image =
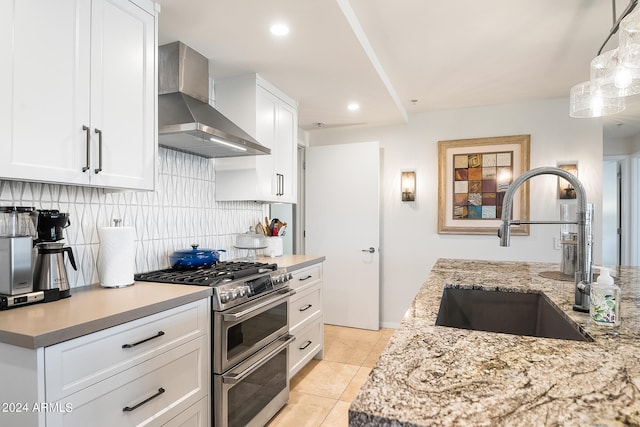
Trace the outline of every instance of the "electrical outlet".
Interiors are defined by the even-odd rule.
[[[554,237],[553,239],[554,249],[556,250],[560,250],[562,249],[561,244],[561,239],[558,237]]]

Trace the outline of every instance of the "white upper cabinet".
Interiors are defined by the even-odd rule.
[[[221,158],[215,160],[216,180],[216,193],[215,197],[217,201],[241,201],[251,200],[269,202],[296,203],[297,197],[297,103],[286,95],[257,75],[249,75],[215,81],[215,104],[217,109],[252,136],[261,144],[271,149],[271,155],[261,155],[249,157]]]
[[[3,1],[0,5],[0,55],[7,61],[0,70],[0,178],[95,186],[112,188],[153,189],[157,149],[155,131],[156,86],[155,82],[156,18],[153,2],[142,0],[135,3],[129,0],[59,0],[54,2],[42,0]]]

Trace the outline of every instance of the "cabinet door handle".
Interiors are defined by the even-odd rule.
[[[123,344],[122,347],[124,349],[132,348],[138,345],[146,342],[160,337],[164,335],[166,333],[163,331],[159,331],[156,335],[131,344]]]
[[[277,185],[276,196],[280,196],[284,195],[284,175],[282,174],[277,173],[276,175],[277,179]]]
[[[102,171],[102,159],[103,134],[101,130],[96,128],[95,130],[94,130],[96,134],[98,134],[98,168],[94,170],[95,174],[97,174]]]
[[[308,275],[305,277],[299,278],[299,281],[304,281],[309,279],[313,277],[312,275]]]
[[[82,172],[85,172],[90,169],[91,154],[90,139],[90,128],[84,125],[82,127],[83,131],[85,131],[86,135],[86,163],[84,167],[82,168]]]
[[[126,406],[121,410],[124,412],[129,412],[133,411],[139,407],[152,400],[159,396],[165,392],[164,388],[160,387],[156,393],[148,398],[138,403],[133,406]]]
[[[306,311],[307,310],[313,306],[311,304],[307,304],[307,305],[300,308],[299,309],[300,312]]]
[[[282,174],[280,175],[281,179],[281,183],[280,196],[283,196],[284,194],[284,186],[285,188],[284,175]]]
[[[299,350],[303,350],[310,346],[312,343],[312,341],[311,340],[307,340],[303,345],[299,347]]]

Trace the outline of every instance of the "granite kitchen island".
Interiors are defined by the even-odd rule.
[[[349,410],[349,425],[353,426],[548,425],[640,425],[640,268],[622,267],[612,271],[622,291],[621,324],[619,337],[587,325],[588,314],[573,312],[574,282],[543,278],[538,273],[559,270],[558,264],[478,261],[439,259],[419,291],[400,325]],[[446,284],[504,290],[541,291],[594,339],[592,343],[458,329],[435,325],[443,289]]]

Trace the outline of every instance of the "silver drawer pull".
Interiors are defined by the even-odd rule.
[[[300,308],[299,309],[300,312],[306,311],[307,310],[313,306],[311,304],[307,304],[307,305]]]
[[[307,340],[300,348],[299,346],[299,350],[303,350],[310,346],[312,343],[312,341],[311,340]]]
[[[304,281],[309,279],[313,277],[312,275],[307,275],[306,277],[300,278],[299,277],[299,281]]]
[[[129,412],[133,411],[146,403],[159,396],[165,392],[164,388],[160,387],[156,393],[148,398],[131,407],[127,406],[126,406],[121,410],[124,412]]]
[[[162,331],[159,331],[156,335],[134,343],[132,344],[126,344],[122,345],[122,348],[125,349],[132,348],[140,344],[144,343],[153,339],[158,338],[166,334]]]

